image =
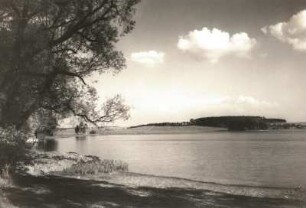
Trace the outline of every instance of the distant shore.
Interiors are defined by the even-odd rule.
[[[135,135],[144,134],[142,135],[149,134],[195,134],[211,132],[224,132],[228,130],[226,128],[212,127],[190,126],[144,126],[142,127],[133,128],[115,127],[107,127],[98,129],[96,128],[88,129],[86,134],[76,134],[73,128],[59,129],[55,130],[54,136],[53,136],[49,138],[55,137],[59,138],[66,137],[73,137],[77,136],[81,137],[86,135],[90,136],[101,135]],[[94,131],[94,133],[91,132]]]
[[[55,138],[76,137],[88,136],[105,135],[137,135],[144,134],[142,135],[151,134],[197,134],[215,132],[268,132],[273,131],[273,132],[277,131],[282,132],[301,131],[305,131],[305,129],[277,129],[257,130],[235,131],[230,131],[226,128],[215,127],[195,126],[144,126],[140,127],[133,128],[115,127],[107,127],[99,129],[94,128],[92,129],[88,129],[86,134],[76,134],[73,128],[57,129],[54,135],[47,138],[52,138],[57,137]],[[94,133],[91,132],[93,129]]]

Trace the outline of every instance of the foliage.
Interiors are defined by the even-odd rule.
[[[55,114],[51,111],[48,111],[44,109],[39,109],[34,115],[34,119],[35,119],[37,124],[35,128],[36,133],[43,133],[47,135],[53,135],[53,133],[57,126],[57,118]]]
[[[222,127],[227,128],[232,131],[254,130],[264,130],[268,128],[268,124],[271,120],[264,117],[256,116],[222,116],[218,117],[207,117],[195,119],[192,119],[190,122],[191,125],[207,126],[214,127]],[[281,121],[285,121],[286,120],[280,119],[277,120]],[[276,119],[272,119],[273,122]]]
[[[83,122],[79,122],[81,123],[79,124],[75,127],[75,133],[81,133],[85,134],[88,126],[85,122],[85,125]]]
[[[133,126],[129,127],[130,129],[135,128],[149,126],[185,126],[189,125],[189,122],[162,122],[160,123],[151,123],[140,125]]]
[[[13,127],[9,127],[11,128],[5,128],[7,129],[0,128],[0,174],[7,174],[7,173],[12,171],[15,169],[19,162],[25,161],[27,158],[26,156],[30,147],[26,145],[26,140],[29,136],[25,133],[20,131],[18,131]]]
[[[232,131],[236,131],[253,130],[265,130],[269,127],[268,126],[264,121],[259,121],[248,119],[244,120],[238,120],[231,122],[228,126],[228,130]]]
[[[97,98],[96,91],[86,83],[86,78],[94,72],[101,73],[110,71],[116,73],[125,67],[125,60],[122,53],[114,48],[119,38],[128,33],[133,29],[135,23],[132,18],[135,11],[135,6],[140,0],[0,0],[0,127],[15,125],[19,129],[33,113],[40,109],[44,109],[60,115],[66,116],[70,113],[83,118],[85,121],[97,124],[112,121],[119,118],[128,118],[127,109],[122,103],[122,99],[118,96],[110,100],[101,108],[96,108]]]

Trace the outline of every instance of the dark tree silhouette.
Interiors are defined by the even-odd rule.
[[[191,125],[205,126],[216,127],[222,127],[227,128],[232,131],[257,130],[264,130],[268,128],[268,123],[269,123],[276,120],[282,122],[286,122],[286,120],[282,119],[268,119],[264,117],[256,116],[221,116],[219,117],[205,117],[196,119],[192,119],[190,122]]]
[[[133,29],[135,23],[132,18],[135,10],[135,6],[140,0],[0,0],[0,127],[14,126],[20,129],[32,114],[39,109],[47,110],[59,115],[65,115],[69,112],[95,124],[114,121],[115,119],[128,117],[128,107],[122,104],[122,100],[119,95],[107,102],[100,108],[96,108],[96,102],[97,98],[95,89],[86,84],[85,78],[94,72],[102,73],[109,71],[116,73],[125,67],[125,60],[122,53],[114,48],[119,38],[128,33]]]

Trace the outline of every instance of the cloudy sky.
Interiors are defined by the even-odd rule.
[[[289,121],[306,121],[306,0],[143,0],[139,5],[135,16],[136,28],[118,43],[118,48],[124,52],[127,60],[127,68],[115,76],[106,74],[95,77],[96,84],[100,97],[104,99],[120,93],[131,107],[131,118],[126,122],[118,122],[119,125],[133,125],[152,122],[173,121],[182,121],[205,116],[236,115],[256,115],[285,118]]]

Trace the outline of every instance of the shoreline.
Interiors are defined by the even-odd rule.
[[[12,202],[12,207],[31,207],[35,208],[55,206],[76,207],[122,207],[129,206],[142,208],[147,207],[235,207],[243,208],[246,207],[300,207],[301,204],[306,204],[304,200],[305,193],[298,189],[291,189],[267,187],[266,188],[210,183],[180,178],[151,175],[141,174],[124,171],[112,171],[108,173],[88,174],[64,174],[63,170],[69,168],[76,162],[81,160],[92,161],[95,156],[86,156],[75,153],[60,153],[56,152],[50,153],[37,152],[40,156],[36,158],[42,163],[37,165],[36,170],[30,168],[26,174],[19,174],[14,176],[14,186],[0,189],[5,197],[5,201]],[[44,207],[39,199],[43,199]],[[49,163],[46,156],[49,155]],[[59,193],[65,193],[63,196]]]
[[[62,138],[75,137],[82,137],[87,136],[91,137],[100,136],[105,136],[128,135],[156,135],[179,134],[192,134],[215,133],[255,133],[278,132],[301,132],[306,131],[306,129],[279,129],[257,130],[234,131],[230,131],[225,128],[211,127],[191,126],[183,127],[139,127],[131,129],[121,129],[117,130],[109,129],[104,130],[102,129],[98,131],[94,134],[87,133],[84,135],[75,133],[73,128],[65,129],[57,129],[54,136],[46,136],[46,139]]]
[[[203,207],[215,208],[220,207],[230,207],[243,208],[248,207],[259,208],[275,208],[300,207],[304,202],[292,199],[278,199],[251,197],[227,194],[203,190],[197,190],[189,188],[170,188],[136,187],[114,184],[104,181],[82,180],[78,179],[50,176],[48,177],[22,177],[15,179],[18,186],[5,191],[6,197],[17,207],[31,207],[35,208],[48,207],[131,207],[138,208],[167,207],[180,208]]]
[[[236,184],[231,184],[211,182],[202,181],[170,176],[151,175],[139,173],[129,172],[127,163],[121,161],[107,160],[102,160],[97,157],[89,155],[81,155],[75,152],[65,153],[53,152],[43,153],[39,152],[40,156],[34,162],[33,166],[29,165],[25,167],[27,174],[33,176],[51,176],[101,182],[107,182],[113,184],[134,187],[146,187],[166,189],[169,188],[183,188],[198,190],[217,192],[225,194],[238,195],[249,197],[265,198],[288,199],[300,200],[304,199],[306,195],[306,191],[299,187],[266,187],[249,184],[250,185]],[[92,172],[86,172],[89,167],[85,167],[86,171],[80,172],[75,170],[69,171],[72,167],[80,163],[84,164],[97,160],[103,161],[102,166],[114,166],[106,171],[105,170]],[[94,163],[96,166],[101,164]],[[90,167],[91,169],[96,167]]]

